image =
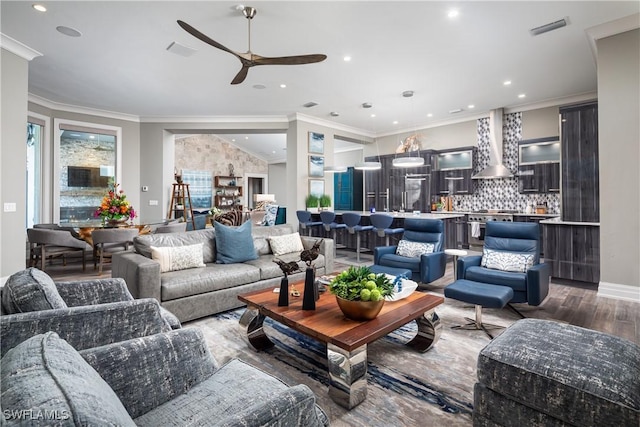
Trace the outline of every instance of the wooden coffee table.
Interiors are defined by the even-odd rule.
[[[407,345],[421,352],[429,350],[440,337],[442,326],[434,308],[443,303],[443,297],[417,292],[402,300],[393,302],[386,301],[380,313],[375,319],[368,321],[356,321],[345,318],[338,306],[334,295],[327,292],[321,293],[315,310],[302,310],[302,297],[289,297],[289,306],[278,307],[278,294],[269,289],[237,296],[241,301],[247,304],[247,309],[240,320],[241,324],[247,326],[248,340],[255,349],[260,350],[268,348],[274,345],[264,332],[263,323],[267,316],[295,330],[326,344],[329,376],[329,395],[337,403],[349,409],[355,407],[365,399],[367,394],[366,374],[367,370],[367,345],[412,321],[416,321],[418,329],[417,334]],[[301,291],[304,287],[304,281],[291,284]]]

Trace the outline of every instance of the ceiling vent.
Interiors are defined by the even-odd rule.
[[[194,54],[197,50],[181,44],[179,43],[174,41],[165,49],[168,51],[184,57],[188,57]]]
[[[308,102],[302,105],[306,108],[310,108],[319,105],[315,102]]]
[[[529,30],[529,31],[532,36],[536,36],[548,32],[564,27],[568,24],[566,19],[560,19],[560,20],[540,26]]]
[[[368,102],[366,102],[362,104],[362,107],[365,108],[372,108],[372,103]]]

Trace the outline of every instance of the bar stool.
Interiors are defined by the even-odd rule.
[[[393,221],[393,217],[389,215],[385,214],[377,213],[373,213],[370,217],[371,224],[373,225],[373,232],[379,237],[386,237],[385,246],[389,246],[390,243],[389,236],[404,233],[404,228],[389,228]]]
[[[342,215],[343,221],[346,224],[347,230],[350,234],[356,234],[356,255],[358,264],[360,261],[361,235],[361,232],[366,232],[372,230],[374,226],[370,225],[364,226],[360,225],[361,215],[357,213],[351,212],[347,212]]]
[[[316,222],[311,220],[311,212],[304,210],[297,210],[296,213],[299,222],[300,230],[308,230],[307,235],[310,236],[312,235],[312,227],[318,227],[322,226],[322,222]]]
[[[331,232],[332,239],[334,240],[334,259],[336,255],[337,242],[336,239],[338,229],[346,229],[347,225],[343,223],[337,223],[334,221],[336,216],[335,212],[327,211],[322,211],[320,214],[321,219],[325,232]]]

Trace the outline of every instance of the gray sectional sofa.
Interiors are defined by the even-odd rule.
[[[125,252],[114,254],[112,262],[112,277],[124,278],[132,295],[136,298],[156,298],[161,305],[174,314],[183,322],[239,307],[243,304],[236,297],[241,294],[278,286],[283,275],[277,264],[272,261],[275,257],[271,250],[268,238],[272,236],[281,236],[297,232],[292,225],[284,224],[272,226],[254,226],[251,232],[258,259],[240,263],[226,264],[216,263],[216,247],[215,230],[211,228],[207,229],[177,233],[141,235],[134,239],[135,252]],[[193,245],[203,243],[203,254],[205,266],[161,273],[160,264],[151,257],[151,247],[172,247]],[[320,254],[315,262],[316,275],[334,272],[333,239],[322,239]],[[286,262],[300,260],[300,252],[283,255],[276,257]],[[299,262],[302,271],[289,276],[289,281],[304,280],[304,263]],[[300,236],[305,249],[311,248],[318,238]]]

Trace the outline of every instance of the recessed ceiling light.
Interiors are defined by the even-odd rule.
[[[285,84],[280,84],[280,88],[285,88],[288,86]]]
[[[89,138],[91,139],[95,139],[95,135],[90,135]]]
[[[339,113],[335,111],[331,111],[333,112],[330,112],[330,116],[334,117],[338,117],[339,115]]]
[[[352,61],[350,60],[352,59],[351,56],[347,56],[349,55],[345,56],[344,55],[343,60],[346,62]]]
[[[432,113],[428,113],[427,116],[427,117],[431,117],[434,115]]]
[[[448,11],[447,16],[450,18],[454,18],[458,16],[459,15],[459,11],[456,9],[452,9]]]
[[[276,151],[274,150],[273,149],[272,154],[276,154]]]
[[[375,114],[371,114],[372,119],[373,118],[377,116]]]
[[[475,105],[474,104],[470,104],[469,103],[468,108],[471,109],[475,108]]]
[[[507,80],[503,82],[503,85],[507,86],[511,85],[512,82],[509,80]]]
[[[396,120],[394,121],[393,122],[394,125],[398,124],[398,121]]]
[[[519,93],[518,98],[525,98],[526,96],[526,94],[520,94]]]
[[[235,138],[232,138],[232,142],[235,142],[236,141]]]
[[[372,103],[368,102],[366,102],[362,104],[362,107],[365,108],[370,108],[372,107]]]
[[[253,88],[256,89],[261,90],[266,88],[267,87],[263,84],[257,84],[253,85]]]
[[[45,6],[40,4],[33,4],[32,7],[36,10],[40,12],[46,12],[47,10]]]
[[[57,29],[56,30],[62,34],[72,37],[79,37],[82,35],[81,32],[75,29],[69,27],[63,26],[59,26],[55,28]]]
[[[250,138],[247,136],[245,136],[245,140],[248,140]]]

